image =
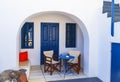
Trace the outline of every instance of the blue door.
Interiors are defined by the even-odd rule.
[[[111,61],[111,82],[120,82],[120,43],[112,43],[112,48]]]
[[[50,50],[54,50],[54,57],[57,58],[58,58],[59,50],[59,23],[41,23],[41,64],[45,63],[44,62],[44,58],[43,51]]]

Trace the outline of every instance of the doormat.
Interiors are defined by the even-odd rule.
[[[90,78],[84,78],[74,79],[64,80],[52,81],[47,81],[50,82],[104,82],[100,80],[100,79],[96,77],[92,77]]]

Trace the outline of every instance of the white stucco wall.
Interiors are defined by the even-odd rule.
[[[17,42],[18,38],[17,35],[19,31],[20,27],[20,26],[25,19],[33,14],[40,12],[47,11],[61,11],[69,13],[74,15],[78,17],[84,24],[86,28],[84,28],[88,31],[89,39],[89,51],[86,51],[84,50],[85,53],[89,53],[85,56],[87,57],[88,56],[89,58],[83,62],[90,62],[83,67],[89,67],[87,71],[88,76],[97,76],[102,80],[105,82],[109,82],[110,76],[110,51],[111,47],[110,45],[111,41],[115,41],[119,42],[118,36],[119,28],[115,28],[115,34],[116,38],[111,38],[110,33],[110,19],[104,14],[103,16],[102,11],[102,0],[75,0],[77,1],[73,0],[0,0],[0,24],[0,71],[1,73],[4,69],[13,68],[17,68],[17,64],[18,65],[16,62],[18,57],[17,58],[18,51],[16,50],[17,48]],[[87,46],[87,44],[83,45],[86,46]],[[83,32],[83,36],[85,35]],[[84,40],[85,41],[86,41],[85,37]]]

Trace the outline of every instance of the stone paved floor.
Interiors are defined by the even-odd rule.
[[[52,74],[54,75],[49,75],[51,74],[47,72],[45,73],[44,74],[43,67],[44,66],[39,67],[41,66],[32,66],[31,68],[30,75],[29,79],[33,79],[31,80],[36,79],[41,79],[44,81],[42,82],[47,81],[52,81],[61,80],[74,79],[80,78],[84,78],[88,77],[84,74],[82,73],[84,72],[80,72],[80,74],[78,74],[74,72],[71,71],[71,72],[66,73],[65,78],[64,77],[64,73],[62,72],[56,72],[56,71]],[[32,82],[33,82],[33,81],[32,80]]]

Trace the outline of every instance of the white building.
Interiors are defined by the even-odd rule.
[[[1,72],[6,69],[13,69],[18,68],[19,62],[19,52],[22,51],[27,50],[29,53],[29,58],[31,62],[31,65],[40,65],[41,57],[41,26],[40,24],[44,22],[45,23],[59,23],[59,54],[65,53],[70,50],[72,49],[76,50],[80,50],[82,55],[82,67],[84,71],[85,74],[89,76],[96,76],[102,80],[104,82],[110,82],[111,68],[111,43],[119,43],[120,41],[120,28],[117,28],[120,26],[120,22],[116,22],[115,25],[114,33],[114,37],[111,36],[111,18],[107,18],[107,13],[103,14],[102,12],[103,8],[103,0],[1,0],[0,7],[0,37],[0,72]],[[21,29],[23,25],[26,22],[34,22],[34,48],[30,49],[21,49]],[[77,40],[76,41],[76,47],[74,48],[66,48],[65,45],[65,24],[68,23],[76,23],[77,30],[76,33]]]

